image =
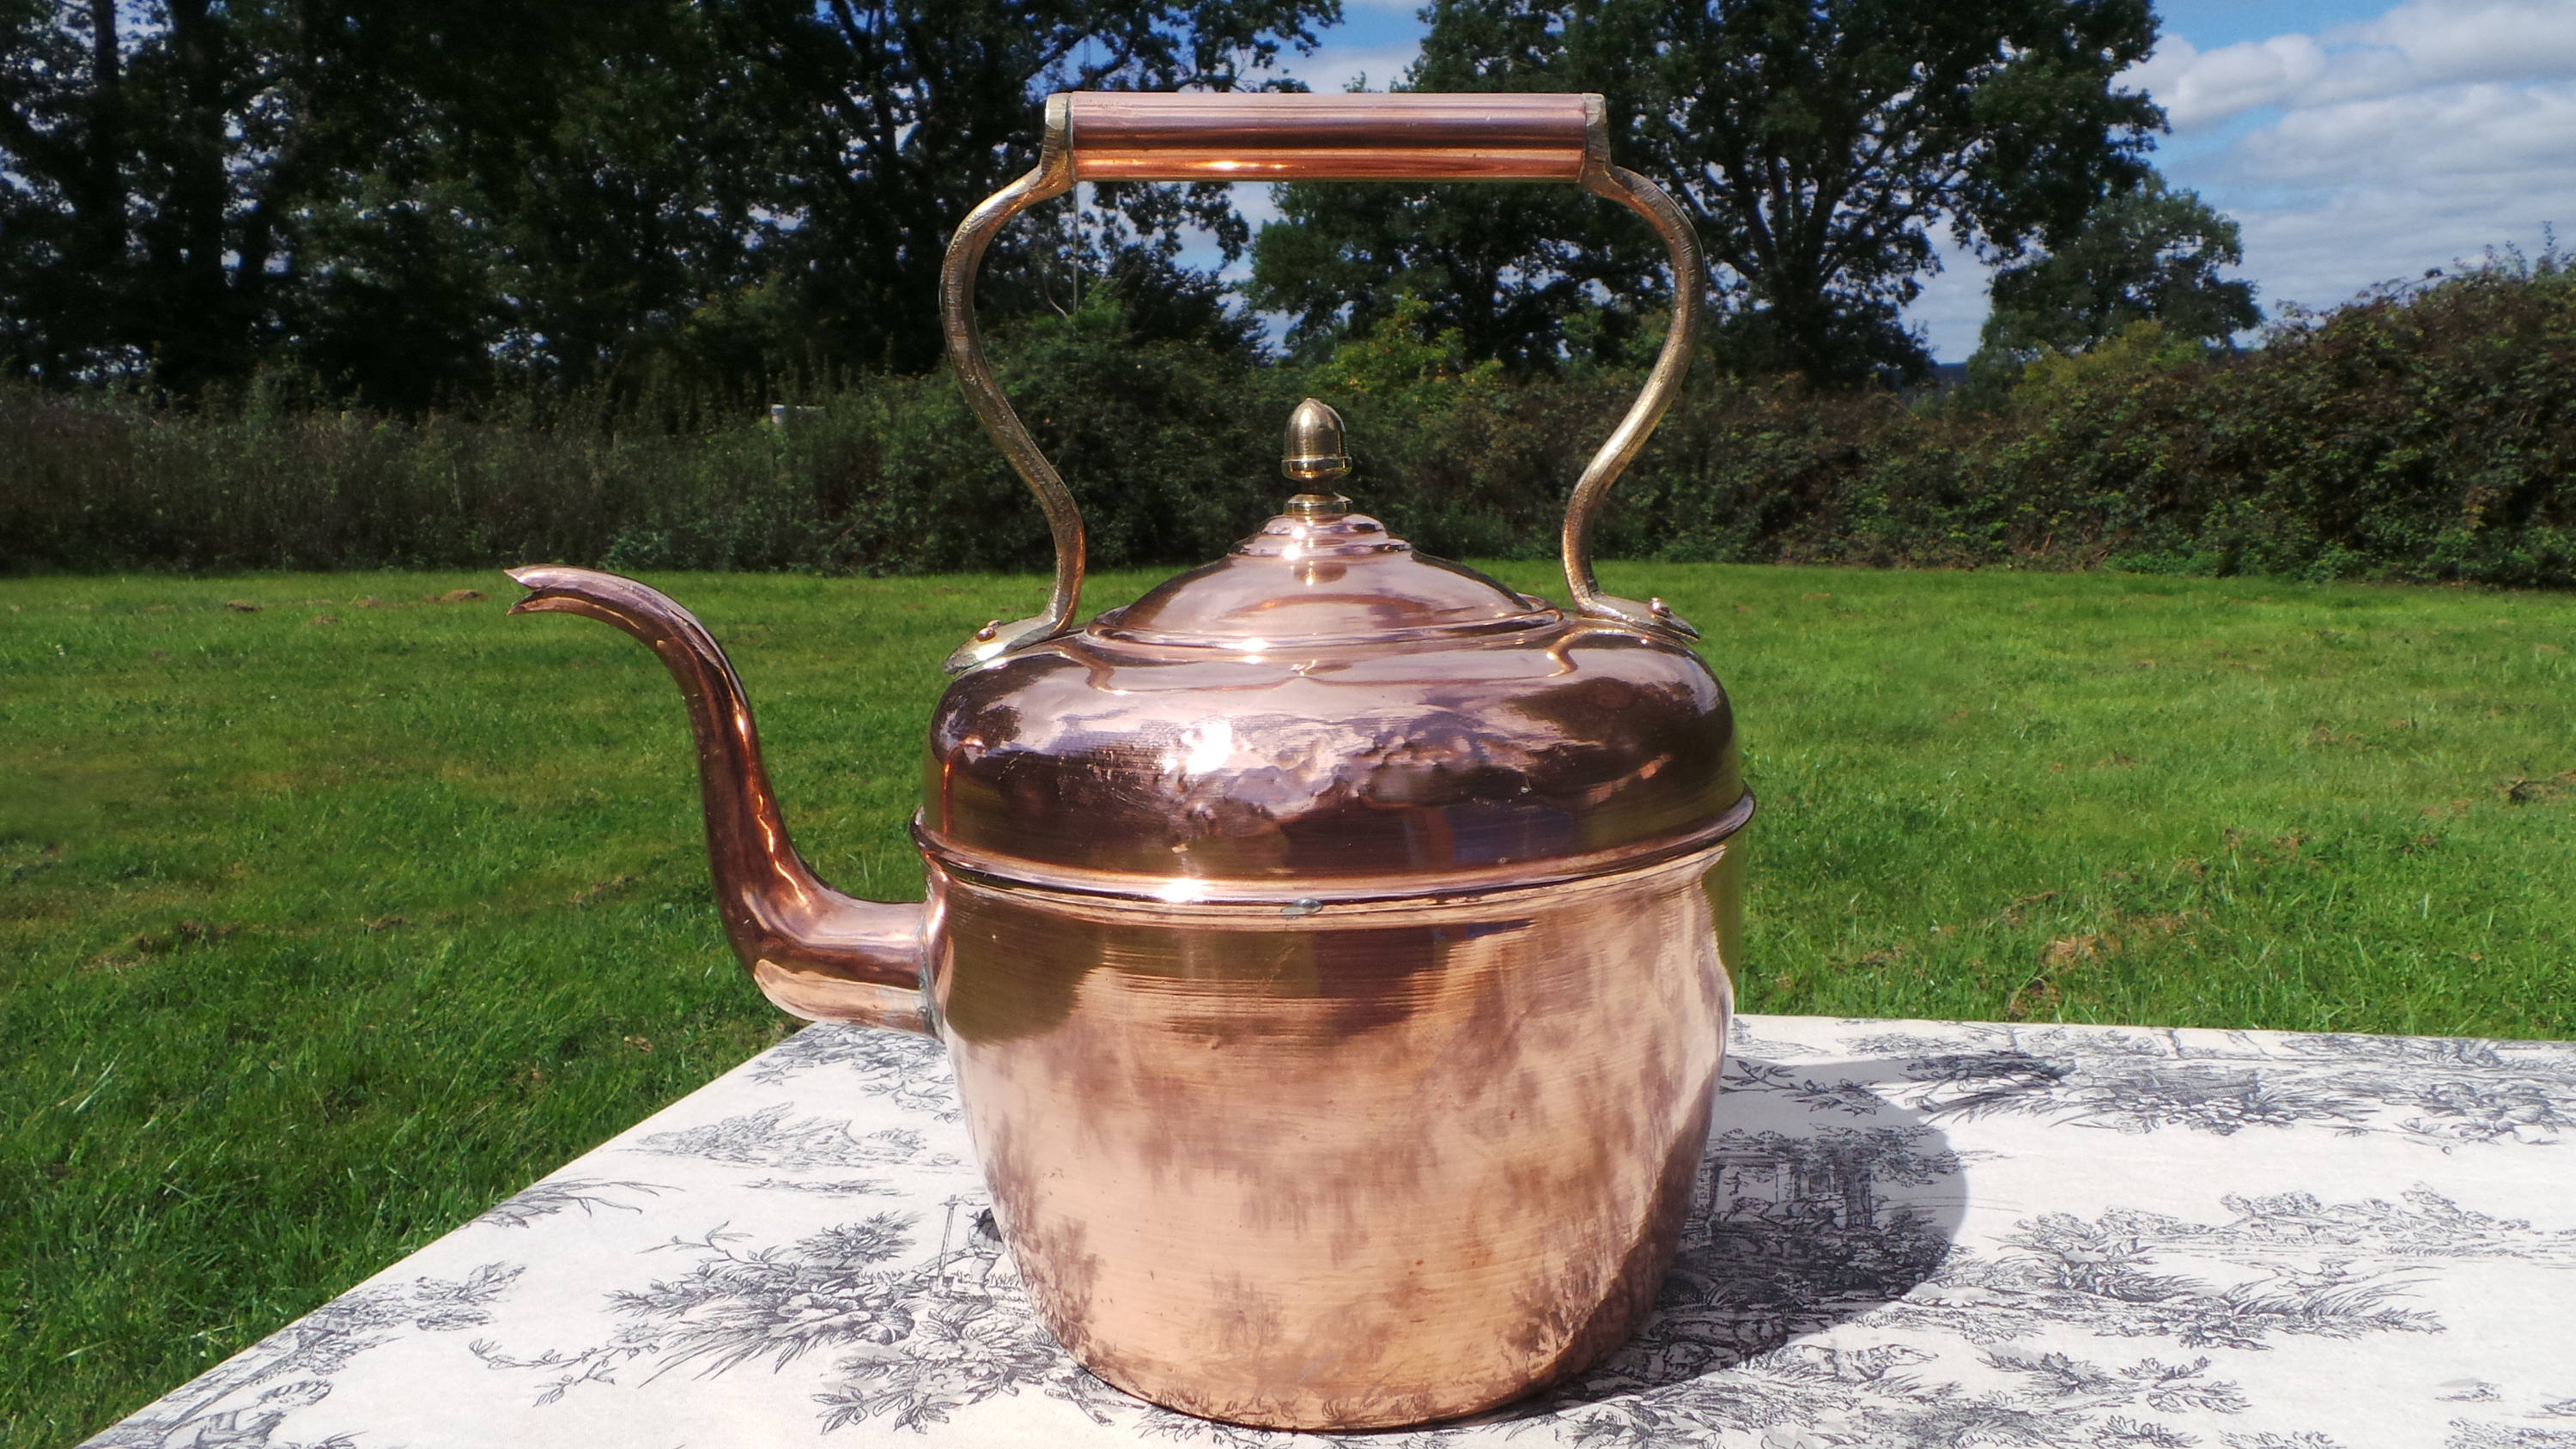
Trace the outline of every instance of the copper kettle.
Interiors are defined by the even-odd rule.
[[[926,902],[860,902],[819,882],[788,843],[739,681],[704,627],[643,584],[577,568],[521,568],[519,611],[577,612],[620,626],[658,651],[691,705],[719,907],[733,945],[770,1001],[799,1016],[926,1033],[944,1040],[1004,1237],[1046,1326],[1093,1373],[1146,1399],[1206,1417],[1271,1427],[1358,1429],[1451,1418],[1505,1402],[1583,1367],[1633,1330],[1670,1262],[1704,1143],[1728,1016],[1740,897],[1736,834],[1750,817],[1727,698],[1669,608],[1600,594],[1585,552],[1588,519],[1679,386],[1701,311],[1702,265],[1687,221],[1662,191],[1608,162],[1600,98],[1565,95],[1260,96],[1056,95],[1039,166],[970,215],[948,252],[942,302],[954,372],[1053,522],[1059,564],[1046,614],[982,630],[949,661],[954,678],[931,721],[916,839],[928,865]],[[1347,464],[1333,410],[1309,400],[1290,422],[1285,472],[1305,489],[1232,554],[1077,626],[1084,540],[1073,500],[996,387],[971,316],[973,278],[988,240],[1012,215],[1078,180],[1373,179],[1570,180],[1643,214],[1668,242],[1678,308],[1650,383],[1575,487],[1563,537],[1571,612],[1411,549],[1332,490]]]

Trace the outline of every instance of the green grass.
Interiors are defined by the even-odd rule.
[[[675,693],[645,651],[601,626],[563,618],[503,619],[506,584],[491,574],[0,580],[0,1027],[14,1059],[0,1087],[0,1442],[61,1445],[136,1407],[780,1036],[783,1022],[737,974],[706,903],[688,743]],[[1745,1006],[1756,1010],[2539,1036],[2574,1035],[2576,763],[2576,601],[2554,596],[2084,576],[1625,566],[1606,571],[1615,592],[1664,595],[1707,628],[1706,653],[1735,694],[1756,789]],[[902,829],[940,659],[974,625],[1035,606],[1033,579],[659,578],[726,640],[762,712],[778,784],[810,859],[845,889],[906,897],[919,881]],[[1094,590],[1099,607],[1148,580],[1120,575]],[[1511,565],[1512,582],[1548,592],[1547,567]],[[489,600],[416,602],[468,586]]]

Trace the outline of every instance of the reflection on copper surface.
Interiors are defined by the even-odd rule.
[[[1219,149],[1252,155],[1268,149],[1452,150],[1478,149],[1500,154],[1522,151],[1581,150],[1587,145],[1589,113],[1585,94],[1521,92],[1375,94],[1072,92],[1067,132],[1075,152]]]
[[[1588,139],[1585,97],[1578,94],[1385,95],[1076,93],[1071,96],[1069,139],[1077,180],[1398,180],[1577,181],[1584,170]]]
[[[1720,1060],[1740,907],[1736,835],[1749,817],[1726,697],[1697,657],[1661,632],[1568,617],[1468,570],[1420,557],[1366,516],[1321,506],[1274,520],[1220,564],[1180,577],[1074,635],[990,663],[955,680],[934,718],[918,836],[930,860],[930,900],[915,908],[856,903],[815,882],[787,842],[735,675],[695,620],[643,585],[575,569],[522,569],[530,609],[606,618],[657,648],[692,704],[720,899],[737,949],[770,998],[805,1015],[941,1030],[1010,1247],[1052,1332],[1103,1378],[1185,1411],[1263,1426],[1356,1429],[1469,1414],[1574,1372],[1627,1335],[1669,1263]],[[1348,563],[1350,575],[1301,593],[1316,557]],[[925,968],[935,1012],[912,989]]]
[[[1721,938],[1703,882],[1738,869],[1726,845],[1656,867],[1549,889],[1361,906],[1170,906],[1058,896],[1021,885],[942,871],[949,924],[934,947],[933,982],[967,1114],[1008,1241],[1050,1330],[1092,1371],[1140,1396],[1199,1415],[1274,1427],[1353,1429],[1454,1417],[1514,1398],[1581,1367],[1627,1337],[1668,1267],[1706,1130],[1730,999]]]
[[[1585,156],[1579,148],[1497,154],[1482,150],[1268,148],[1252,156],[1233,151],[1176,149],[1145,152],[1076,153],[1075,178],[1086,181],[1223,181],[1230,182],[1446,180],[1467,181],[1576,181]]]
[[[1739,827],[1748,811],[1727,698],[1697,656],[1662,632],[1571,618],[1472,570],[1418,555],[1369,516],[1337,512],[1276,518],[1222,561],[1176,578],[1078,632],[999,659],[957,679],[933,717],[919,837],[934,857],[1068,888],[1158,895],[1157,881],[1193,879],[1196,899],[1276,896],[1383,897],[1615,871],[1701,847]],[[1330,579],[1303,571],[1318,560],[1339,566]]]
[[[971,213],[949,250],[940,303],[956,373],[976,411],[1047,511],[1058,558],[1046,613],[984,628],[949,660],[954,679],[931,720],[915,834],[928,862],[928,900],[903,907],[855,901],[817,882],[787,840],[737,678],[698,621],[643,584],[575,568],[520,569],[521,611],[573,611],[617,625],[658,651],[690,704],[720,906],[734,947],[768,997],[800,1015],[940,1032],[1009,1246],[1049,1327],[1090,1370],[1160,1404],[1253,1425],[1348,1430],[1445,1419],[1499,1404],[1575,1371],[1626,1337],[1672,1257],[1722,1055],[1741,910],[1739,833],[1750,818],[1729,700],[1668,607],[1600,595],[1585,550],[1589,518],[1678,387],[1698,316],[1699,261],[1686,219],[1659,190],[1609,164],[1599,96],[1464,97],[1055,96],[1039,166]],[[1001,395],[973,325],[973,271],[1000,226],[1083,175],[1560,175],[1643,213],[1667,239],[1682,307],[1650,383],[1580,479],[1564,526],[1571,613],[1414,550],[1336,490],[1349,465],[1339,416],[1308,399],[1286,430],[1283,470],[1307,490],[1233,551],[1077,628],[1084,534],[1072,497]]]

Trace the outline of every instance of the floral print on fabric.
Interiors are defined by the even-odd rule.
[[[120,1449],[422,1449],[445,1444],[1158,1444],[1253,1449],[1291,1446],[1790,1449],[2150,1446],[2154,1449],[2576,1449],[2576,1048],[2563,1044],[1752,1017],[1738,1022],[1682,1248],[1648,1322],[1630,1343],[1573,1381],[1472,1422],[1369,1435],[1293,1435],[1210,1423],[1137,1402],[1082,1371],[1039,1326],[999,1237],[936,1044],[861,1028],[814,1026],[90,1441]]]

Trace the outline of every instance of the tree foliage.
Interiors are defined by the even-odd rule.
[[[1321,356],[1345,338],[1369,336],[1405,297],[1421,304],[1432,326],[1457,333],[1471,354],[1522,370],[1549,366],[1567,349],[1574,320],[1597,314],[1611,321],[1614,339],[1627,335],[1628,311],[1598,307],[1600,294],[1634,299],[1660,294],[1661,282],[1647,269],[1654,243],[1632,216],[1563,189],[1522,184],[1399,188],[1375,183],[1308,183],[1277,188],[1281,220],[1265,226],[1255,240],[1247,298],[1256,309],[1289,315],[1292,344]]]
[[[1403,85],[1428,90],[1600,90],[1611,102],[1614,154],[1675,192],[1692,213],[1729,312],[1726,346],[1746,371],[1797,371],[1820,383],[1848,383],[1884,370],[1918,373],[1928,359],[1898,316],[1937,261],[1931,235],[1941,225],[1997,259],[2072,237],[2098,198],[2132,189],[2146,173],[2141,153],[2162,112],[2114,79],[2153,47],[2156,24],[2144,0],[1561,0],[1433,0],[1422,57]],[[1435,304],[1484,356],[1544,360],[1563,347],[1550,322],[1578,292],[1630,286],[1650,257],[1634,242],[1606,243],[1607,208],[1568,192],[1419,190],[1370,208],[1342,189],[1289,187],[1283,194],[1284,231],[1256,248],[1255,286],[1312,330],[1334,321],[1367,325],[1371,298],[1405,282],[1447,281]]]
[[[0,364],[53,381],[141,379],[187,394],[279,364],[303,370],[328,392],[401,408],[480,387],[507,370],[571,382],[674,365],[741,379],[784,367],[919,367],[936,355],[935,276],[947,235],[971,205],[1033,160],[1037,96],[1056,87],[1227,87],[1255,83],[1283,46],[1308,45],[1338,0],[704,0],[559,0],[542,6],[481,0],[168,0],[147,10],[103,0],[0,0]],[[1145,254],[1117,267],[1128,292],[1161,297],[1173,321],[1196,315],[1167,238],[1186,217],[1212,222],[1237,247],[1243,232],[1218,193],[1134,188],[1096,198],[1093,236]],[[996,251],[997,300],[1035,302],[1051,243],[1024,230]]]
[[[439,372],[455,349],[493,338],[497,297],[484,276],[499,248],[466,245],[478,217],[470,177],[506,174],[519,147],[556,129],[572,104],[562,80],[643,42],[634,13],[608,0],[530,7],[470,0],[434,8],[362,2],[319,7],[175,0],[146,12],[105,0],[9,0],[0,28],[0,152],[9,180],[0,197],[0,286],[11,364],[58,379],[148,375],[182,392],[245,373],[256,359],[305,344],[319,328],[333,345],[394,355],[407,370]]]
[[[2077,353],[2139,322],[2154,321],[2167,337],[2217,346],[2262,322],[2251,283],[2219,276],[2220,269],[2242,263],[2237,225],[2186,190],[2172,190],[2152,175],[2138,189],[2103,199],[2072,238],[2045,254],[1996,272],[1991,285],[1992,310],[1982,332],[1979,363],[1989,367],[2022,364],[2046,351]]]
[[[937,356],[936,277],[947,240],[968,209],[1034,161],[1036,97],[1056,89],[1234,89],[1271,64],[1282,44],[1312,45],[1312,24],[1339,18],[1338,0],[925,0],[863,7],[846,0],[721,0],[712,8],[725,53],[744,56],[744,83],[760,93],[754,108],[779,138],[774,209],[762,241],[778,257],[774,269],[833,357],[910,371]],[[1160,265],[1127,263],[1130,289],[1169,278],[1182,220],[1210,224],[1231,255],[1245,235],[1220,186],[1181,193],[1165,188],[1110,188],[1099,194],[1097,220],[1119,237],[1151,237]],[[1018,237],[998,247],[994,267],[1007,277],[1028,246]]]

